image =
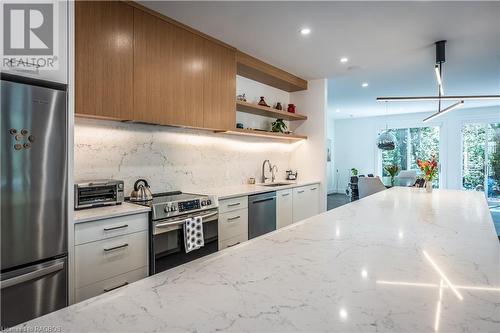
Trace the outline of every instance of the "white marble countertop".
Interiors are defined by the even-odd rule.
[[[107,294],[102,295],[23,324],[29,326],[51,325],[63,331],[96,332],[196,331],[201,332],[230,331],[237,332],[260,331],[415,332],[498,332],[500,327],[500,247],[483,194],[467,192],[439,190],[429,194],[422,189],[395,187],[222,251],[142,280]]]
[[[217,196],[219,200],[227,199],[240,196],[250,195],[267,192],[288,189],[296,187],[311,185],[321,183],[318,181],[276,181],[276,183],[289,183],[289,185],[275,186],[263,186],[263,184],[246,184],[230,186],[219,187],[215,187],[208,189],[202,189],[198,188],[194,189],[184,189],[184,192],[202,194],[209,195],[213,195]]]
[[[144,206],[127,202],[123,202],[123,203],[119,205],[107,206],[96,208],[90,208],[78,210],[74,210],[74,223],[80,223],[115,217],[147,212],[151,211],[149,207]]]

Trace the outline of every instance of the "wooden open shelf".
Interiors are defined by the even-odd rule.
[[[262,137],[287,140],[295,141],[300,140],[307,139],[307,136],[298,135],[294,134],[288,134],[273,132],[264,131],[249,129],[235,129],[229,130],[216,130],[213,132],[220,133],[224,133],[232,135],[249,136]]]
[[[285,71],[264,62],[240,51],[237,51],[236,57],[237,61],[237,74],[242,76],[274,87],[288,92],[292,92],[304,90],[307,90],[308,85],[307,81]]]
[[[257,115],[270,117],[292,121],[297,120],[306,120],[307,116],[295,113],[292,113],[280,110],[277,110],[270,107],[261,106],[257,104],[250,103],[241,101],[236,101],[236,110],[239,111]]]

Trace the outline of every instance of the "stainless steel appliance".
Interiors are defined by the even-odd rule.
[[[1,78],[1,249],[1,285],[0,289],[1,305],[1,327],[6,328],[61,308],[67,305],[67,139],[66,86],[62,85],[10,75],[2,73]]]
[[[130,196],[130,201],[147,201],[152,200],[153,196],[148,183],[145,179],[138,179],[134,184],[134,186]]]
[[[120,180],[111,180],[98,180],[82,182],[79,182],[74,185],[74,208],[78,209],[94,207],[106,205],[112,205],[121,204],[124,200],[124,182]]]
[[[265,193],[248,196],[248,239],[254,238],[272,231],[276,230],[276,192],[267,192]]]
[[[216,197],[212,196],[183,193],[178,191],[174,192],[153,195],[153,199],[139,204],[150,206],[152,209],[150,215],[150,275],[154,274],[185,263],[218,251],[218,201]],[[186,253],[185,251],[183,225],[186,219],[197,216],[201,216],[203,220],[203,232],[205,245],[199,249]]]

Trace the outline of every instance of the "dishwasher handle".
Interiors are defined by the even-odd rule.
[[[277,198],[275,197],[268,197],[270,198],[259,199],[253,200],[252,203],[258,203],[267,201],[274,200]]]

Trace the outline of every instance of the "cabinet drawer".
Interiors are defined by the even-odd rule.
[[[248,235],[246,234],[242,234],[237,236],[223,241],[219,240],[219,250],[221,250],[240,244],[248,240]]]
[[[235,210],[243,209],[248,207],[248,197],[246,196],[242,196],[244,197],[240,197],[222,200],[219,201],[219,213],[223,213]]]
[[[110,278],[141,267],[148,265],[148,231],[142,231],[136,233],[84,244],[75,246],[75,280],[76,288],[80,288],[99,281]]]
[[[81,288],[76,289],[76,303],[92,297],[114,290],[148,276],[148,268],[149,267],[145,266],[140,268],[117,276],[101,281],[97,282]]]
[[[148,213],[142,213],[140,214],[135,214],[100,220],[75,224],[75,245],[77,245],[100,240],[140,231],[148,231],[148,219],[149,221]]]
[[[241,234],[248,235],[248,209],[245,208],[225,213],[219,215],[219,219],[218,223],[219,227],[219,240],[223,241],[232,238]]]

